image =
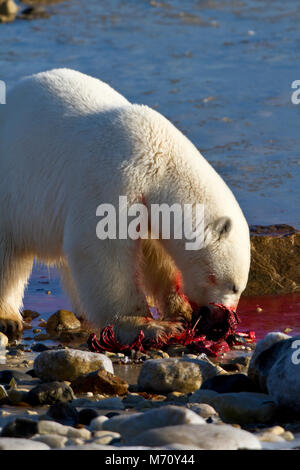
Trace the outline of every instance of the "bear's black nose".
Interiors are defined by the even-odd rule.
[[[197,312],[197,314],[203,318],[203,319],[209,317],[211,314],[211,309],[209,307],[205,306],[201,307]]]
[[[225,318],[221,319],[216,319],[213,310],[206,306],[204,306],[199,309],[194,314],[199,320],[197,326],[198,331],[205,334],[208,340],[217,341],[225,335],[228,329],[228,324]]]

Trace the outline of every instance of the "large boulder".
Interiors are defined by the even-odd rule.
[[[247,287],[243,295],[253,295],[272,294],[300,292],[300,232],[291,226],[285,225],[274,225],[270,226],[251,226],[251,262],[250,273]]]
[[[227,423],[235,423],[243,425],[250,424],[267,424],[276,419],[276,415],[278,408],[273,398],[268,395],[260,393],[243,392],[235,393],[218,393],[211,390],[204,390],[200,389],[200,390],[191,395],[189,399],[190,403],[206,403],[212,406],[218,413],[221,419]]]
[[[59,310],[50,316],[47,322],[46,329],[48,333],[54,333],[58,334],[64,331],[77,330],[81,328],[81,323],[78,319],[74,314],[75,313],[65,310]]]
[[[258,342],[255,349],[250,362],[248,369],[248,376],[252,381],[256,383],[260,390],[264,393],[268,393],[266,381],[270,370],[273,366],[279,353],[285,346],[284,340],[290,339],[291,337],[283,333],[279,332],[271,332],[266,335],[263,339]]]
[[[246,431],[228,425],[198,424],[192,424],[188,425],[180,425],[157,428],[145,431],[140,434],[133,437],[129,442],[130,445],[138,446],[142,445],[149,446],[162,446],[170,444],[181,444],[204,450],[226,450],[249,449],[261,449],[261,445],[258,439],[252,434]]]
[[[72,382],[71,386],[75,393],[82,393],[91,392],[95,394],[118,395],[123,395],[127,394],[129,385],[126,381],[115,375],[102,369],[79,377]]]
[[[156,359],[152,360],[148,360],[144,362],[138,379],[138,384],[140,389],[148,391],[152,391],[160,393],[177,392],[187,393],[192,392],[200,388],[202,382],[209,378],[214,376],[220,372],[219,368],[207,361],[201,360],[192,360],[183,357],[183,358]]]
[[[205,422],[203,418],[189,409],[181,407],[169,405],[142,413],[136,413],[131,416],[121,415],[102,422],[102,429],[120,433],[123,441],[128,442],[133,438],[146,430],[159,427],[189,424],[204,424]]]
[[[104,369],[113,374],[113,367],[112,362],[106,355],[73,349],[63,349],[61,350],[51,350],[40,353],[34,361],[34,369],[36,376],[47,382],[56,381],[72,381],[80,376],[100,369]]]
[[[34,406],[47,404],[48,405],[70,402],[75,398],[72,388],[68,386],[65,382],[61,382],[55,381],[56,382],[44,383],[36,386],[29,391],[26,397],[26,402]]]
[[[272,333],[267,335],[264,339],[257,344],[257,348],[251,361],[249,368],[249,376],[258,383],[262,390],[266,390],[274,399],[278,405],[288,408],[298,415],[300,414],[300,376],[299,372],[300,362],[300,336],[288,337],[279,333]]]

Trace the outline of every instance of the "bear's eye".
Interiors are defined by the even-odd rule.
[[[233,293],[236,293],[234,294],[238,293],[238,289],[235,284],[233,284],[232,289]]]

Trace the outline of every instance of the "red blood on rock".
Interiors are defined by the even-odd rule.
[[[189,347],[193,351],[199,353],[205,353],[210,356],[217,356],[225,352],[229,351],[229,344],[243,344],[244,341],[251,342],[255,342],[255,334],[253,330],[247,333],[239,333],[238,338],[235,333],[240,320],[234,309],[225,306],[221,304],[212,304],[219,315],[220,320],[215,323],[203,320],[201,314],[201,310],[194,313],[192,322],[183,324],[185,328],[182,333],[175,335],[169,335],[160,340],[150,339],[146,339],[142,329],[132,344],[123,344],[119,343],[115,336],[114,330],[112,325],[106,327],[101,331],[99,341],[95,334],[91,334],[88,340],[88,345],[91,351],[102,353],[106,351],[113,352],[121,352],[125,354],[129,354],[131,350],[145,352],[150,348],[161,349],[169,345],[178,344]]]

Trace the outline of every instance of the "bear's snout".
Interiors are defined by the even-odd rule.
[[[235,330],[239,321],[234,309],[229,309],[221,304],[217,304],[210,306],[203,306],[194,312],[193,316],[198,319],[197,325],[197,329],[200,334],[205,334],[207,339],[214,341],[226,338],[230,334],[232,334]]]

